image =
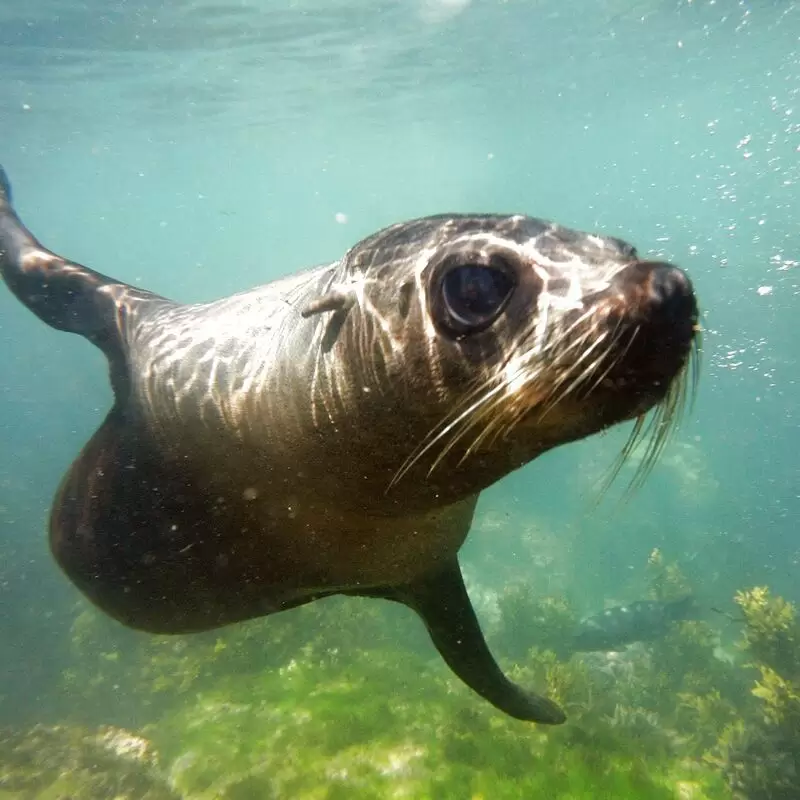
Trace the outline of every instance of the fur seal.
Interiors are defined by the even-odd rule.
[[[618,651],[635,642],[649,642],[666,635],[673,623],[688,619],[699,610],[692,594],[668,601],[639,600],[627,605],[611,607],[602,612],[585,618],[580,621],[573,636],[572,643],[572,650],[585,652],[598,651]]]
[[[441,215],[393,225],[359,242],[338,261],[215,302],[183,305],[111,278],[48,251],[30,234],[12,208],[10,185],[0,169],[0,270],[10,290],[49,326],[85,337],[107,355],[115,401],[107,417],[72,465],[55,496],[50,519],[50,549],[67,575],[92,602],[127,626],[159,633],[200,631],[287,609],[332,594],[380,597],[406,604],[422,618],[441,657],[464,682],[496,707],[519,719],[556,724],[566,719],[557,703],[516,686],[503,674],[486,645],[461,577],[457,554],[469,530],[479,492],[554,446],[585,437],[622,421],[636,419],[638,437],[646,411],[658,408],[649,453],[656,454],[680,403],[696,342],[698,307],[688,276],[670,264],[640,259],[631,244],[521,215]]]

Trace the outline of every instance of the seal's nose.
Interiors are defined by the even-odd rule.
[[[678,333],[691,331],[698,319],[698,307],[692,283],[686,273],[672,264],[655,261],[637,261],[618,273],[614,281],[615,289],[626,297],[626,314],[631,322],[644,321],[649,326]]]
[[[651,307],[650,312],[653,318],[667,325],[679,325],[688,321],[696,322],[698,313],[697,302],[691,282],[686,273],[671,264],[660,262],[643,262],[639,266],[650,271],[649,282]]]
[[[692,283],[686,273],[669,263],[653,261],[637,261],[616,275],[614,289],[624,300],[617,308],[619,317],[611,320],[619,331],[630,331],[619,336],[623,354],[610,373],[610,377],[636,375],[642,380],[665,391],[670,382],[683,368],[697,334],[698,306]]]

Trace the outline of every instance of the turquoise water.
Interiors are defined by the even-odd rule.
[[[486,492],[463,561],[480,614],[491,616],[493,599],[518,580],[543,593],[567,597],[581,614],[643,595],[648,556],[657,548],[680,568],[705,602],[735,614],[734,591],[759,584],[800,603],[800,368],[797,357],[800,256],[800,4],[792,0],[603,2],[568,0],[434,0],[327,2],[59,2],[33,0],[0,8],[0,158],[14,183],[16,204],[29,227],[52,249],[127,281],[184,301],[215,298],[339,256],[360,237],[396,220],[445,211],[523,212],[630,239],[643,252],[675,262],[690,271],[704,311],[703,364],[696,404],[644,487],[622,505],[596,488],[625,440],[625,429],[548,454]],[[90,671],[74,654],[74,620],[86,608],[48,556],[45,533],[48,506],[61,474],[103,416],[111,398],[102,357],[83,341],[48,329],[5,291],[0,293],[0,520],[0,639],[3,647],[0,722],[11,726],[85,718],[138,728],[158,717],[142,688],[123,687],[92,704],[64,679],[64,671]],[[723,644],[736,638],[736,623],[710,619]],[[407,676],[400,690],[425,705],[425,689]]]

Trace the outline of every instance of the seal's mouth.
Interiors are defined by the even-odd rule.
[[[443,461],[462,463],[475,454],[504,448],[515,453],[516,467],[557,445],[583,438],[626,420],[635,420],[633,430],[611,472],[610,483],[638,446],[646,447],[631,485],[639,485],[651,470],[696,388],[699,362],[699,312],[691,282],[684,272],[669,263],[633,260],[619,268],[604,286],[572,303],[540,293],[535,314],[528,303],[522,323],[514,326],[514,300],[508,305],[509,326],[493,334],[505,337],[502,360],[492,365],[413,452],[395,476],[393,485],[424,457],[431,474]]]

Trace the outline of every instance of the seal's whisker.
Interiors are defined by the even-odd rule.
[[[517,423],[529,410],[523,403],[512,409],[507,404],[496,400],[492,405],[486,408],[482,414],[482,418],[488,416],[489,420],[464,454],[464,459],[484,443],[488,441],[490,446],[494,444],[501,435],[506,436]],[[506,424],[506,417],[510,418]]]
[[[648,476],[651,472],[663,450],[674,427],[673,423],[674,419],[675,401],[672,396],[668,396],[663,404],[659,405],[651,416],[647,425],[642,432],[642,438],[647,440],[645,452],[632,477],[626,490],[626,495],[641,487]]]
[[[621,353],[617,354],[613,359],[609,357],[614,350],[618,345],[623,333],[621,321],[617,320],[614,328],[609,337],[610,340],[602,359],[608,359],[608,365],[596,378],[592,384],[587,390],[587,395],[595,391],[603,382],[611,371],[617,366],[627,353],[632,344],[638,330],[638,326],[634,331],[629,341]]]
[[[583,372],[573,383],[569,390],[562,395],[559,401],[572,392],[576,392],[584,383],[593,377],[596,378],[586,390],[585,394],[589,396],[599,387],[607,376],[620,361],[624,354],[618,354],[615,358],[610,358],[619,341],[620,335],[617,328],[610,338],[608,345],[604,350]],[[598,368],[604,363],[608,364],[597,376]]]
[[[624,359],[636,338],[640,329],[637,325],[633,330],[631,335],[623,350],[610,362],[606,370],[601,374],[593,385],[589,392],[593,391],[597,386],[601,384],[611,370]],[[615,334],[608,346],[607,354],[609,354],[617,345],[622,335],[619,325],[615,329]]]
[[[479,424],[485,416],[502,407],[505,400],[503,393],[511,385],[528,369],[527,365],[521,366],[511,375],[503,375],[503,368],[509,366],[511,357],[502,362],[499,371],[503,378],[498,383],[496,377],[492,376],[476,382],[456,408],[429,431],[423,440],[406,460],[390,482],[387,491],[399,482],[418,461],[448,434],[453,433],[452,437],[433,462],[427,474],[431,474],[447,455],[469,431]],[[474,445],[466,450],[459,463],[474,450]],[[461,430],[457,430],[462,423],[466,423]],[[521,335],[520,340],[526,338]]]
[[[641,439],[645,421],[645,415],[640,415],[636,417],[631,432],[622,449],[615,459],[602,483],[600,491],[600,498],[606,494],[611,485],[616,479],[625,464],[638,443]]]
[[[602,333],[586,350],[580,351],[597,333],[591,328],[587,328],[582,335],[572,342],[559,353],[557,361],[561,361],[573,349],[581,352],[580,357],[558,376],[548,388],[548,393],[552,395],[567,381],[573,381],[565,390],[549,400],[539,418],[544,417],[551,409],[572,392],[583,382],[592,376],[607,357],[614,345],[613,341],[589,364],[582,369],[579,375],[575,376],[576,368],[598,348],[602,346],[608,335]],[[465,431],[482,423],[485,417],[489,417],[489,421],[481,430],[460,459],[459,464],[485,442],[493,444],[501,437],[506,438],[524,416],[530,412],[530,406],[524,402],[516,404],[514,408],[508,408],[507,398],[499,394],[477,412],[473,423],[466,426]],[[553,350],[570,333],[588,318],[592,313],[586,312],[547,344],[546,350]],[[541,370],[536,375],[529,379],[517,390],[518,394],[530,393],[535,382],[541,377]],[[511,385],[525,372],[525,368],[521,368],[503,381],[505,386]],[[454,439],[448,450],[456,443]]]
[[[487,439],[495,428],[497,429],[489,441],[494,442],[500,434],[507,435],[520,418],[530,410],[528,405],[523,403],[518,406],[508,425],[504,426],[500,423],[487,425],[466,451],[461,461]],[[594,313],[589,309],[547,341],[541,348],[539,355],[543,356],[547,353],[558,349],[559,345]],[[509,376],[504,376],[499,388],[504,389],[516,383],[521,376],[527,378],[522,386],[518,388],[517,393],[530,389],[531,384],[541,377],[541,368],[530,378],[524,374],[530,370],[530,366],[526,363]],[[494,395],[493,403],[484,405],[480,413],[476,413],[474,422],[466,427],[464,432],[480,423],[484,417],[498,411],[503,412],[507,398],[500,392]],[[573,350],[581,350],[594,331],[588,329],[579,337],[570,343],[559,353],[558,360]],[[513,351],[522,350],[522,344],[528,333],[520,337]],[[501,367],[508,367],[511,360],[511,355],[503,361]],[[566,374],[561,380],[567,379],[570,374]],[[557,388],[559,382],[552,388]]]
[[[672,382],[664,398],[656,407],[648,419],[647,415],[641,415],[637,418],[631,433],[603,483],[601,494],[605,494],[625,464],[642,442],[646,440],[645,450],[633,475],[627,485],[622,499],[629,497],[632,492],[641,487],[651,472],[680,422],[690,396],[694,396],[697,388],[699,349],[694,342],[687,363]]]
[[[698,328],[693,339],[689,360],[689,383],[688,392],[689,396],[687,405],[689,410],[693,408],[697,393],[699,382],[700,371],[702,356],[702,331]]]
[[[619,362],[619,358],[613,358],[615,359],[610,359],[606,367],[595,379],[589,388],[587,389],[586,394],[589,395],[598,389],[603,383],[609,374]],[[611,343],[601,358],[598,358],[598,365],[612,353],[614,347],[614,343]]]
[[[594,310],[588,309],[565,327],[559,330],[555,336],[551,336],[541,349],[543,354],[553,350],[557,350],[560,346],[575,330],[579,328],[589,319],[595,314]],[[569,343],[562,353],[565,353],[572,349],[577,349],[585,339],[591,333],[591,329],[587,328],[581,336]]]
[[[600,494],[601,498],[606,493],[641,440],[647,436],[650,429],[650,424],[645,428],[646,415],[638,415],[636,419],[632,430],[625,444],[612,465],[606,478],[603,483]],[[617,361],[623,359],[636,338],[639,330],[638,325],[624,349],[620,354]]]
[[[484,425],[473,441],[465,450],[458,463],[462,464],[476,449],[488,439],[492,444],[508,425],[504,426],[504,420],[512,411],[506,390],[517,383],[521,377],[525,379],[522,388],[518,387],[515,393],[518,397],[523,389],[533,383],[541,377],[541,370],[537,369],[531,377],[525,374],[532,371],[527,363],[519,367],[510,375],[503,374],[502,380],[476,404],[472,419],[467,420],[462,430],[456,434],[440,454],[433,466],[437,466],[446,455],[469,431],[480,425]],[[515,417],[522,416],[530,409],[524,404],[517,404]],[[513,418],[509,425],[515,424]],[[488,417],[488,423],[483,423]]]
[[[503,415],[501,410],[501,413],[489,418],[488,422],[482,428],[472,442],[466,449],[459,462],[462,463],[484,443],[488,440],[490,444],[495,442],[499,433],[503,427],[502,423]]]
[[[600,334],[592,344],[582,353],[580,358],[568,366],[552,383],[550,390],[550,398],[540,414],[540,419],[545,418],[552,410],[556,406],[579,387],[581,383],[589,378],[608,355],[614,344],[613,340],[592,362],[583,366],[580,373],[576,375],[576,370],[588,356],[608,338],[608,334]],[[586,342],[590,341],[595,332],[588,328],[581,339],[582,346],[586,346]],[[570,382],[566,387],[563,385]]]
[[[562,361],[574,351],[580,352],[596,333],[593,326],[587,326],[579,336],[558,352],[556,364],[560,361]],[[572,326],[572,328],[567,330],[555,343],[557,346],[576,326]],[[565,380],[564,376],[560,376],[555,380],[560,381]],[[580,322],[585,321],[582,317]]]
[[[602,333],[595,341],[585,349],[577,361],[572,364],[569,369],[555,381],[551,398],[539,416],[541,420],[556,406],[572,393],[586,380],[591,376],[607,356],[610,346],[592,361],[581,369],[579,374],[575,375],[576,369],[581,366],[582,362],[592,354],[605,341],[606,335]],[[556,394],[555,390],[562,389]],[[565,382],[572,380],[565,386]]]
[[[469,431],[479,426],[488,418],[488,422],[483,427],[471,444],[467,447],[457,463],[462,464],[486,439],[492,429],[501,425],[503,416],[508,412],[508,397],[502,392],[516,381],[520,374],[524,373],[524,369],[520,369],[510,377],[506,378],[497,385],[494,390],[484,396],[479,407],[477,407],[471,419],[467,419],[461,431],[455,434],[444,448],[432,465],[431,470],[435,469],[459,441],[463,439]]]
[[[504,415],[498,415],[496,423],[493,427],[497,429],[492,432],[489,444],[492,445],[500,438],[506,439],[512,432],[520,422],[529,412],[529,408],[523,404],[509,411]],[[488,437],[484,436],[482,440]]]
[[[584,380],[591,376],[611,351],[613,343],[609,344],[599,356],[582,370],[580,375],[575,378],[575,368],[598,347],[603,343],[606,335],[602,335],[577,361],[572,364],[554,381],[554,385],[548,388],[548,393],[551,397],[546,402],[545,408],[539,416],[540,420],[556,405],[567,396]],[[496,410],[500,411],[481,432],[470,447],[470,452],[488,439],[490,444],[494,444],[500,437],[506,438],[526,415],[530,413],[532,407],[527,403],[521,402],[516,404],[514,408],[503,409],[501,404],[504,398],[499,398],[490,406],[485,409],[485,413],[491,413]],[[517,392],[522,395],[536,392],[535,385],[541,377],[541,371],[531,378]],[[552,396],[558,388],[573,377],[573,384],[556,397]],[[577,342],[582,346],[591,336],[593,331],[587,330]],[[571,346],[562,352],[569,352]],[[516,374],[508,383],[516,379]],[[563,353],[558,357],[561,360]]]
[[[571,394],[575,393],[596,375],[600,367],[609,360],[609,355],[613,352],[614,344],[612,341],[604,349],[590,364],[586,365],[582,372],[575,379],[564,391],[561,399],[565,398]],[[590,394],[599,384],[602,379],[613,367],[617,360],[613,358],[606,368],[594,382],[591,387],[586,390],[586,395]]]
[[[387,491],[399,482],[418,461],[449,433],[455,429],[461,422],[467,419],[482,405],[489,399],[503,389],[503,384],[498,384],[487,391],[485,395],[469,403],[463,411],[456,410],[453,414],[449,415],[434,427],[403,463],[395,474],[387,487]],[[429,476],[445,455],[441,454],[427,473]],[[474,397],[477,390],[473,390],[467,398]]]

